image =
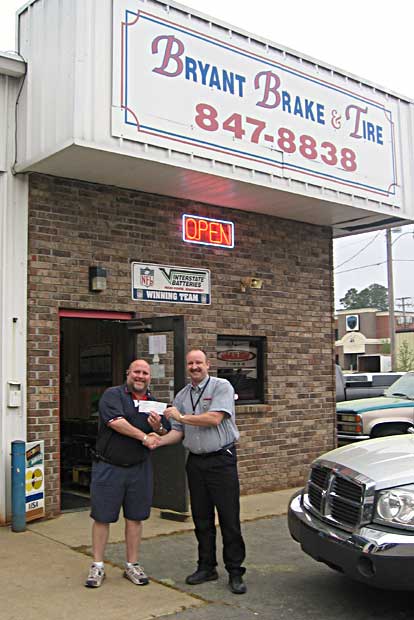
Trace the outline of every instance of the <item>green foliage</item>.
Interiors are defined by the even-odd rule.
[[[381,285],[375,283],[360,291],[354,288],[349,289],[343,298],[340,299],[340,304],[347,310],[363,308],[375,308],[380,311],[384,311],[388,310],[388,289]]]
[[[397,371],[407,371],[414,370],[414,352],[409,346],[408,342],[405,339],[400,346],[397,356]]]
[[[391,347],[390,342],[386,342],[385,340],[382,340],[380,349],[380,353],[383,354],[390,354],[391,350]]]

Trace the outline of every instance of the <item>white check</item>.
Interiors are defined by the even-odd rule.
[[[145,413],[149,414],[151,411],[155,411],[158,415],[163,415],[164,411],[167,407],[167,404],[157,401],[141,400],[138,402],[139,408],[139,413]]]

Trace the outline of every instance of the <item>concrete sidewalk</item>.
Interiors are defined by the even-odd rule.
[[[205,605],[202,599],[156,581],[157,576],[151,573],[151,566],[146,566],[146,570],[152,578],[150,585],[145,587],[136,587],[122,577],[122,570],[117,566],[106,563],[106,581],[99,590],[84,588],[83,583],[89,567],[91,523],[89,511],[70,512],[52,520],[29,523],[26,532],[14,534],[9,527],[0,528],[0,620],[42,620],[53,616],[61,620],[74,620],[97,617],[101,620],[113,620],[118,617],[124,620],[144,620],[178,612],[193,607]],[[241,513],[243,522],[286,513],[288,501],[295,489],[241,497]],[[170,535],[194,529],[190,518],[184,523],[161,518],[159,510],[153,508],[151,517],[144,525],[144,539]],[[110,543],[123,542],[123,518],[118,523],[111,526]],[[154,567],[162,559],[154,560]]]

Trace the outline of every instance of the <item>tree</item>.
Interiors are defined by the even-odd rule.
[[[388,289],[381,285],[375,283],[360,291],[354,288],[349,289],[343,298],[340,299],[340,304],[347,310],[362,308],[375,308],[380,311],[388,310]]]
[[[414,370],[414,352],[409,346],[408,342],[404,339],[401,345],[400,345],[397,358],[398,358],[397,363],[398,365],[397,370],[402,371],[407,371]]]

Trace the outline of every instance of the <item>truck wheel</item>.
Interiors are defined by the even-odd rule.
[[[386,424],[372,430],[371,438],[377,438],[381,437],[392,436],[402,434],[406,434],[408,429],[407,425],[401,424]]]

